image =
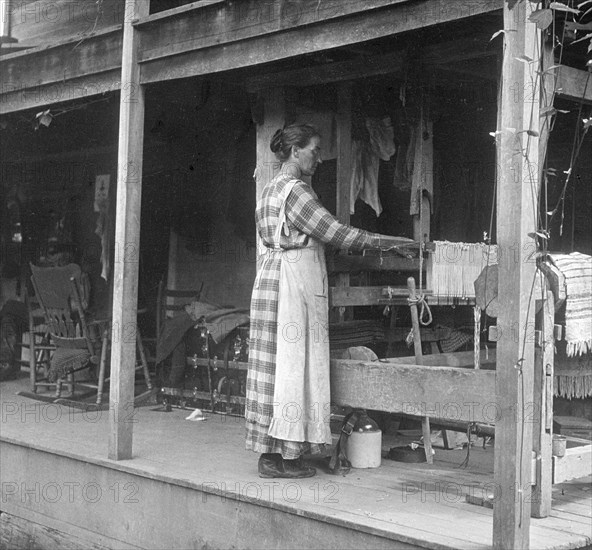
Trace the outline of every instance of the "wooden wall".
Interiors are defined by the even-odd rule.
[[[215,303],[248,307],[255,274],[255,183],[253,177],[255,166],[255,129],[246,95],[237,87],[189,79],[148,91],[157,112],[147,115],[146,139],[158,139],[168,153],[162,159],[162,168],[169,177],[153,176],[159,183],[150,197],[145,194],[146,213],[151,210],[150,199],[156,207],[167,201],[171,213],[170,226],[174,234],[168,272],[168,286],[180,289],[205,287],[202,296]],[[142,226],[142,240],[146,236]]]
[[[11,4],[11,30],[12,36],[22,42],[33,45],[50,45],[70,39],[80,38],[92,32],[123,23],[124,2],[120,0],[85,1],[59,0],[46,1],[34,0],[13,0]]]

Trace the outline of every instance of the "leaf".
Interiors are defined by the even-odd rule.
[[[571,7],[565,4],[558,2],[551,2],[549,6],[550,8],[554,10],[561,11],[578,14],[580,13],[580,10]]]
[[[578,39],[570,43],[573,44],[574,44],[587,39],[592,39],[592,33],[590,33]],[[592,24],[590,28],[592,29]]]
[[[533,11],[529,17],[529,21],[535,23],[538,28],[543,30],[548,28],[552,24],[553,20],[553,13],[551,9],[538,9]]]
[[[515,58],[517,60],[526,63],[530,63],[534,60],[533,59],[526,55],[522,55]]]
[[[565,23],[565,28],[568,30],[592,30],[592,22],[591,22],[584,24],[575,22],[567,21]]]
[[[592,118],[587,118],[589,119],[583,119],[584,129],[586,129],[586,130],[591,127],[592,127]]]
[[[526,133],[530,136],[537,137],[539,136],[539,132],[532,130],[527,130]]]
[[[495,38],[501,34],[505,34],[506,31],[502,29],[496,32],[491,36],[490,41],[494,40]]]
[[[569,110],[565,110],[557,109],[557,112],[559,113],[566,114],[571,112]]]
[[[545,233],[540,231],[535,231],[537,232],[530,232],[526,235],[534,239],[537,237],[535,236],[537,236],[543,239],[548,239],[548,237]]]
[[[546,106],[548,107],[541,108],[539,112],[540,117],[545,116],[552,116],[556,114],[557,110],[552,106]]]

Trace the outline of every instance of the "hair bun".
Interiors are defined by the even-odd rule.
[[[270,144],[270,148],[273,153],[277,153],[278,152],[282,149],[283,131],[282,129],[278,129],[274,134],[271,140]]]

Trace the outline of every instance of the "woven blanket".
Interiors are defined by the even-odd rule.
[[[177,315],[170,319],[166,319],[162,332],[159,336],[157,343],[156,363],[163,361],[170,355],[178,344],[183,340],[185,333],[201,319],[202,317],[215,343],[221,342],[234,328],[249,323],[249,313],[247,309],[229,308],[222,308],[214,304],[195,301],[189,304]]]
[[[485,267],[490,266],[497,263],[497,245],[489,245],[482,243],[473,243],[438,241],[434,241],[435,249],[432,258],[431,284],[434,295],[439,296],[459,297],[466,298],[475,296],[475,282]]]
[[[565,278],[566,296],[566,311],[565,318],[566,330],[565,339],[567,343],[566,354],[570,357],[592,352],[592,257],[578,252],[574,252],[570,254],[552,254],[551,258]]]

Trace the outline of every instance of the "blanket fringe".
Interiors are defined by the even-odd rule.
[[[573,375],[554,375],[554,395],[557,397],[561,397],[569,399],[580,399],[592,396],[592,373],[588,374],[575,376]]]
[[[573,357],[583,355],[587,353],[592,352],[592,337],[591,339],[585,340],[567,342],[566,353],[568,357]]]

